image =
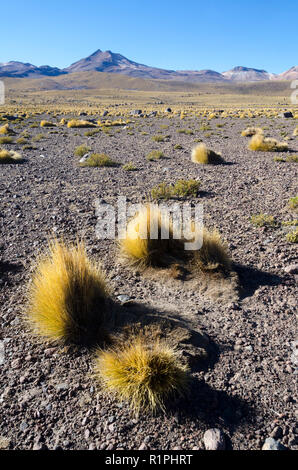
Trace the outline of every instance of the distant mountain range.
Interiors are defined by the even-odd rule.
[[[270,73],[264,70],[261,70],[239,66],[232,69],[226,72],[220,73],[212,70],[186,71],[180,71],[168,70],[152,67],[137,63],[128,59],[120,54],[109,51],[104,51],[98,50],[91,55],[74,63],[67,68],[61,69],[56,67],[44,66],[37,67],[29,63],[25,63],[13,61],[6,63],[0,63],[0,77],[27,78],[55,77],[78,72],[88,72],[92,71],[110,73],[122,74],[131,77],[147,79],[170,80],[192,83],[213,82],[251,82],[271,80],[293,80],[298,79],[298,65],[279,75]]]

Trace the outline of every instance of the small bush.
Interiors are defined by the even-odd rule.
[[[0,137],[0,144],[12,144],[13,142],[13,138],[8,136],[6,137]]]
[[[242,131],[241,135],[245,137],[251,137],[257,134],[263,134],[263,129],[254,127],[250,127]]]
[[[83,134],[87,137],[91,137],[97,134],[102,130],[99,129],[95,129],[93,130],[87,131]]]
[[[165,136],[161,135],[155,135],[157,136],[153,136],[152,139],[153,141],[158,142],[164,142],[165,138]]]
[[[72,120],[68,122],[67,127],[70,128],[89,128],[96,127],[96,125],[95,124],[88,121],[72,119]]]
[[[5,126],[0,127],[0,135],[15,135],[16,133],[10,128],[8,123],[4,125]]]
[[[179,129],[178,128],[177,133],[189,135],[193,135],[195,133],[190,129]]]
[[[183,148],[180,144],[176,144],[174,147],[174,150],[182,150]]]
[[[231,268],[231,260],[228,252],[228,248],[225,242],[223,242],[219,233],[217,230],[210,231],[205,228],[203,231],[203,244],[200,250],[193,252],[193,261],[195,269],[201,272],[220,270],[227,272],[229,272]]]
[[[124,164],[122,168],[126,171],[136,171],[137,169],[133,163],[134,162],[131,162]]]
[[[259,227],[272,227],[276,226],[276,221],[274,217],[266,214],[260,213],[262,214],[253,215],[251,218],[251,223],[256,226]]]
[[[80,343],[88,342],[92,337],[96,340],[102,337],[102,333],[106,320],[106,300],[108,296],[108,290],[106,277],[101,268],[94,266],[88,258],[83,244],[79,243],[68,247],[63,243],[55,241],[50,243],[48,251],[44,257],[39,260],[30,288],[29,297],[29,304],[26,316],[27,321],[34,333],[52,340],[60,340],[64,342]]]
[[[45,128],[57,127],[55,126],[57,125],[49,121],[43,120],[42,120],[40,124],[40,127]]]
[[[291,243],[298,243],[298,229],[294,230],[288,233],[286,236],[287,241]]]
[[[275,156],[273,159],[275,162],[286,162],[286,160],[284,158]]]
[[[287,151],[288,149],[288,144],[284,142],[284,143],[279,142],[275,139],[271,138],[264,138],[264,136],[260,134],[255,134],[257,135],[253,136],[251,141],[249,145],[249,149],[253,151],[274,152],[278,152]]]
[[[148,161],[160,160],[158,159],[164,158],[164,155],[162,151],[154,150],[148,154],[146,158],[147,158]]]
[[[81,163],[80,162],[80,166],[85,167],[113,167],[118,166],[118,163],[113,161],[110,157],[105,154],[91,154],[91,155],[85,162]]]
[[[32,142],[38,142],[44,139],[46,139],[46,136],[43,134],[38,134],[32,138]]]
[[[141,267],[152,266],[166,266],[171,263],[175,253],[180,252],[183,248],[181,240],[174,240],[171,222],[167,226],[158,207],[154,205],[149,205],[142,208],[136,216],[128,223],[126,233],[124,238],[119,241],[120,253],[123,260],[132,265],[137,265]],[[153,238],[150,228],[155,226],[156,232]],[[161,233],[168,233],[168,239],[162,239]]]
[[[151,344],[146,341],[140,335],[133,338],[128,342],[117,348],[98,352],[96,360],[95,370],[98,378],[108,393],[112,392],[122,401],[128,401],[132,409],[138,414],[142,411],[147,412],[154,413],[159,410],[165,410],[166,402],[176,395],[183,395],[187,389],[189,380],[187,367],[182,364],[177,353],[169,346],[164,342],[156,342]]]
[[[3,150],[0,149],[0,164],[7,164],[20,163],[23,159],[19,153],[11,151]]]
[[[90,150],[91,149],[84,145],[80,145],[82,146],[79,146],[75,149],[74,154],[75,156],[82,157],[87,154]]]
[[[194,148],[192,151],[192,155],[191,155],[193,163],[206,164],[220,164],[224,162],[224,161],[221,155],[207,148],[205,144],[202,143]]]
[[[288,157],[287,155],[286,162],[293,163],[298,163],[298,155],[289,155]]]
[[[171,198],[173,194],[173,188],[171,185],[167,185],[164,181],[157,186],[153,188],[152,187],[151,193],[152,199],[156,200],[160,200],[162,199],[167,200]]]
[[[290,197],[289,203],[289,207],[293,210],[297,210],[298,208],[298,196],[295,197],[291,198]]]

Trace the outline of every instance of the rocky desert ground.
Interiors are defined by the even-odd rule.
[[[120,450],[195,450],[208,448],[208,429],[219,429],[217,446],[235,450],[260,450],[268,437],[273,447],[297,450],[297,334],[296,325],[297,303],[297,245],[286,238],[293,227],[286,223],[298,218],[294,209],[289,207],[289,200],[297,195],[297,163],[293,161],[274,161],[275,156],[284,158],[298,153],[297,137],[292,136],[298,120],[265,112],[256,113],[254,117],[223,116],[219,113],[212,119],[187,112],[183,120],[179,114],[160,112],[156,116],[140,117],[128,113],[126,125],[114,126],[86,136],[89,129],[68,128],[58,123],[63,119],[117,120],[115,116],[102,117],[102,109],[96,114],[80,117],[69,114],[30,114],[9,123],[14,133],[13,143],[0,146],[21,153],[24,163],[0,165],[1,206],[0,294],[1,309],[0,322],[0,447],[9,449]],[[159,321],[171,329],[185,361],[190,364],[192,380],[188,396],[171,403],[164,414],[134,416],[126,403],[121,403],[111,394],[104,392],[93,376],[93,349],[48,343],[32,337],[23,321],[28,289],[38,256],[47,246],[48,239],[53,234],[68,241],[84,239],[90,258],[104,265],[111,282],[115,318],[132,324],[144,321]],[[171,277],[162,271],[145,273],[130,269],[118,261],[116,241],[97,239],[95,201],[100,200],[116,206],[119,195],[127,197],[128,203],[146,202],[153,187],[163,182],[170,184],[182,179],[201,182],[199,195],[188,200],[193,204],[203,203],[206,227],[217,227],[228,246],[233,262],[234,282],[217,285],[214,280],[203,284],[197,279]],[[265,135],[288,143],[290,152],[254,152],[248,149],[249,138],[241,136],[241,131],[251,126],[262,127]],[[79,163],[81,157],[74,155],[76,147],[87,146],[91,153],[105,153],[119,165],[112,167],[82,167]],[[226,164],[216,165],[193,164],[190,151],[200,141],[221,154]],[[262,213],[273,216],[276,223],[260,227],[251,223],[251,216]],[[153,150],[163,151],[163,157],[154,162],[145,157]],[[58,125],[52,128],[40,128],[43,118]],[[124,170],[123,165],[132,162],[135,171]],[[17,144],[24,130],[28,135]],[[202,348],[207,352],[202,360]],[[164,138],[152,140],[159,134]]]

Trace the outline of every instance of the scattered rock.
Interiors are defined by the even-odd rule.
[[[298,274],[298,264],[293,264],[291,265],[290,265],[284,268],[284,271],[289,274]]]
[[[0,341],[0,366],[4,364],[5,362],[5,346],[3,341]]]
[[[262,448],[262,450],[286,450],[286,447],[284,446],[278,441],[271,437],[270,437],[266,439],[264,444]]]
[[[215,429],[209,429],[209,430],[205,432],[203,440],[206,450],[224,450],[225,448],[225,439],[223,434],[219,429],[213,428]]]

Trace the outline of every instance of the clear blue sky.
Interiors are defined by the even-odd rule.
[[[298,41],[297,37],[298,7],[298,0],[183,0],[107,0],[103,1],[99,0],[13,0],[1,2],[1,39],[0,62],[15,60],[32,63],[36,65],[49,65],[63,68],[80,59],[89,55],[98,49],[118,52],[132,60],[148,65],[171,69],[212,69],[221,72],[238,65],[265,69],[270,72],[280,73],[298,64]]]

